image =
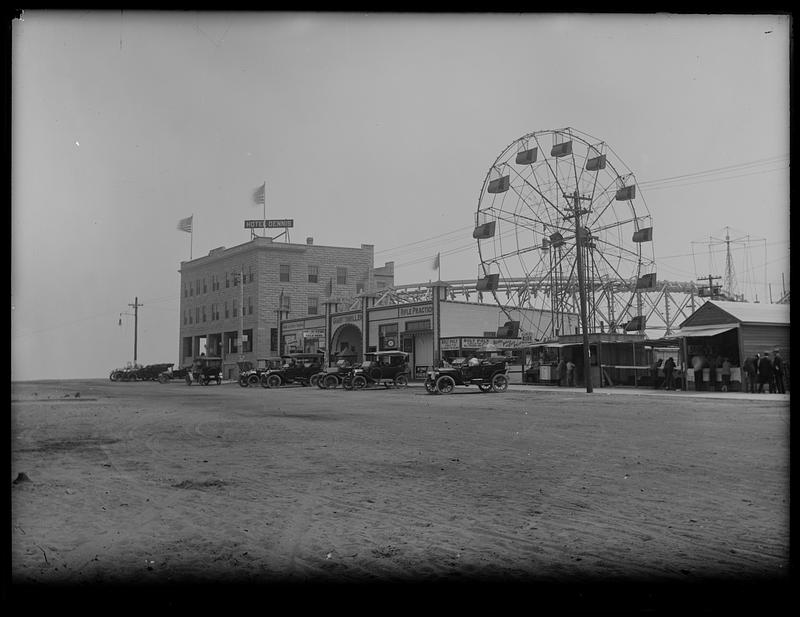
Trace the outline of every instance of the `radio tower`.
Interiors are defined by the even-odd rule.
[[[725,256],[724,275],[722,285],[722,295],[724,299],[742,302],[746,301],[745,294],[740,288],[737,279],[737,274],[734,256],[734,252],[744,249],[740,259],[744,266],[745,278],[745,286],[750,293],[754,292],[753,286],[750,280],[754,277],[753,266],[750,259],[749,250],[753,240],[750,236],[745,234],[740,237],[731,237],[731,228],[726,226],[724,230],[724,238],[710,236],[707,243],[709,254],[709,271],[713,270],[713,247],[724,247]],[[764,280],[766,280],[766,240],[762,240],[765,249],[764,262]],[[702,279],[709,278],[703,275]]]

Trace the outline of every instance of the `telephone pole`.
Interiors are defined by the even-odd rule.
[[[135,297],[135,302],[132,304],[129,303],[128,306],[134,308],[134,364],[138,363],[137,362],[138,344],[138,308],[145,305],[138,303],[138,297]]]
[[[723,278],[720,276],[712,276],[710,273],[709,275],[696,279],[699,281],[708,281],[708,294],[710,299],[714,299],[718,295],[715,291],[715,287],[718,291],[720,285],[714,286],[711,281]],[[700,286],[699,288],[702,296],[702,290],[706,287]]]
[[[582,335],[584,371],[584,379],[587,394],[593,392],[591,377],[590,354],[588,335],[585,278],[583,266],[583,248],[588,230],[581,226],[581,215],[589,211],[580,209],[580,200],[591,200],[592,197],[580,196],[576,188],[571,196],[564,194],[565,199],[573,199],[573,214],[565,216],[570,219],[573,215],[575,219],[576,249],[576,265],[577,269],[580,303],[580,315]]]

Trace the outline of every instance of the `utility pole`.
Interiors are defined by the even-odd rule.
[[[138,344],[138,308],[145,305],[138,303],[138,297],[135,297],[135,301],[134,304],[129,304],[127,305],[134,308],[134,364],[138,363],[137,362]]]
[[[712,276],[710,273],[709,275],[696,279],[699,281],[703,281],[708,280],[708,285],[709,295],[710,299],[715,299],[716,294],[714,291],[714,287],[712,284],[712,280],[721,279],[721,276]],[[704,287],[700,287],[701,291]]]
[[[580,209],[580,200],[591,200],[592,197],[580,196],[576,188],[572,196],[564,195],[565,199],[573,198],[573,214],[564,218],[575,217],[576,251],[580,304],[580,315],[583,347],[584,377],[587,393],[593,393],[591,377],[590,354],[588,335],[585,281],[583,266],[583,249],[586,230],[581,225],[581,214],[588,212]]]

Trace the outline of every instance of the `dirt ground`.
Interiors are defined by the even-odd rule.
[[[427,395],[422,387],[354,392],[297,387],[274,389],[147,383],[113,383],[102,380],[11,383],[11,584],[114,584],[415,581],[783,581],[789,576],[789,404],[776,396],[752,400],[691,397],[684,393],[638,396],[597,389],[592,393],[520,386],[501,394],[482,394],[473,388],[459,388],[451,395]]]

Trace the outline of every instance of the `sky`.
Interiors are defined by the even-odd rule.
[[[394,260],[396,285],[425,282],[439,276],[430,266],[439,252],[442,280],[476,278],[480,262],[472,230],[485,176],[500,152],[530,132],[571,127],[607,143],[634,174],[641,190],[636,203],[651,214],[658,280],[691,281],[709,274],[725,274],[724,234],[732,238],[738,283],[765,301],[789,288],[789,118],[790,17],[786,15],[482,14],[76,11],[32,10],[12,24],[11,380],[103,377],[133,359],[133,305],[138,297],[138,362],[178,362],[180,261],[250,240],[242,221],[264,215],[252,200],[252,191],[266,181],[266,218],[293,218],[290,241],[349,247],[374,244],[376,267]],[[176,230],[178,220],[193,215],[193,235]]]

